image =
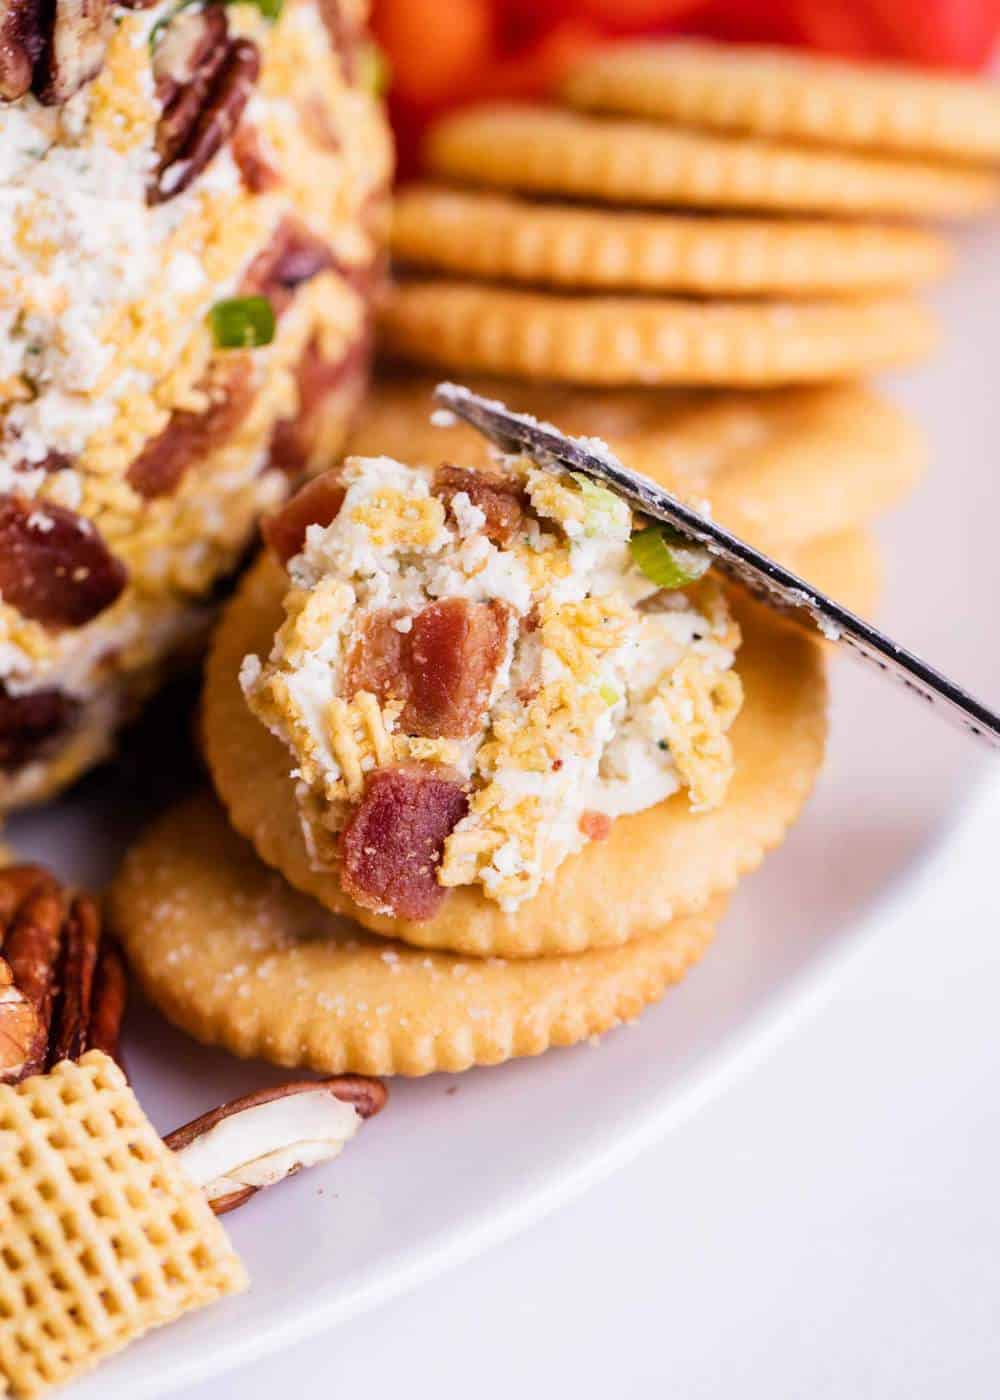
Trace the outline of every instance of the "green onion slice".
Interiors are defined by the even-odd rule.
[[[569,473],[582,494],[584,508],[584,532],[589,537],[608,535],[623,540],[628,536],[631,520],[631,514],[627,503],[613,492],[580,473]]]
[[[213,305],[209,313],[209,317],[214,343],[217,348],[236,349],[255,348],[269,344],[274,339],[275,327],[275,314],[270,301],[264,296],[255,295],[221,300]]]
[[[706,550],[690,545],[672,527],[662,524],[653,524],[642,530],[633,533],[628,544],[633,561],[645,576],[662,588],[679,589],[695,583],[711,568],[711,556]]]

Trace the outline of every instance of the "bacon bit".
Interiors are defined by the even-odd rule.
[[[374,611],[362,615],[346,657],[345,672],[345,690],[349,699],[362,690],[372,692],[383,706],[391,699],[406,700],[409,693],[408,642],[410,634],[402,634],[393,624],[402,616],[401,612],[386,609]]]
[[[301,124],[305,133],[316,146],[331,152],[339,152],[342,147],[342,141],[330,114],[327,103],[316,94],[311,94],[298,105]]]
[[[54,629],[84,625],[110,606],[119,596],[127,583],[127,571],[109,550],[92,524],[68,509],[49,503],[40,504],[12,494],[0,496],[0,596],[25,617]]]
[[[263,520],[261,528],[265,542],[283,566],[302,549],[308,527],[314,523],[327,527],[338,515],[346,493],[340,481],[339,468],[331,468],[302,487],[281,510]]]
[[[287,217],[280,223],[269,244],[250,264],[240,289],[240,295],[262,295],[269,299],[276,317],[280,317],[290,304],[297,288],[319,274],[336,266],[334,256],[328,244],[311,231],[304,223],[293,217]]]
[[[503,546],[510,542],[520,528],[524,512],[524,496],[518,484],[501,476],[442,463],[435,472],[434,493],[449,506],[454,496],[461,492],[467,493],[473,505],[482,510],[486,517],[483,533],[495,544]]]
[[[0,770],[11,773],[33,761],[44,751],[47,744],[71,725],[79,708],[78,702],[58,690],[46,689],[14,695],[0,682]]]
[[[275,426],[269,450],[269,464],[293,478],[300,477],[313,465],[313,459],[322,445],[323,409],[332,396],[344,390],[352,392],[367,381],[373,349],[373,338],[367,326],[336,361],[325,358],[317,340],[313,339],[304,348],[296,370],[299,405],[296,417],[280,420]]]
[[[393,698],[404,702],[399,725],[405,733],[432,738],[465,738],[477,733],[497,671],[504,657],[512,614],[505,604],[496,601],[477,602],[454,597],[428,606],[413,617],[410,632],[400,633],[393,624],[401,614],[387,610],[370,614],[363,620],[347,661],[347,691],[350,699],[360,689],[370,690],[383,704]]]
[[[128,469],[127,480],[137,493],[148,500],[171,494],[178,486],[186,471],[223,443],[232,433],[245,415],[253,396],[252,361],[249,354],[228,352],[226,356],[224,378],[210,387],[211,404],[203,413],[176,410],[162,431],[146,445]]]
[[[612,820],[606,813],[589,810],[583,812],[579,819],[579,830],[591,841],[602,841],[608,839],[612,826]]]
[[[505,653],[512,614],[506,605],[495,600],[473,603],[461,598],[451,598],[430,605],[414,618],[411,632],[406,634],[410,650],[408,673],[410,694],[400,722],[408,732],[432,737],[461,738],[472,736],[479,728],[491,689]]]
[[[256,194],[270,191],[282,185],[282,176],[266,157],[259,132],[253,124],[243,121],[237,129],[231,141],[231,151],[243,183],[249,192]]]
[[[447,893],[437,881],[436,872],[445,839],[468,811],[468,799],[460,783],[437,773],[417,766],[377,770],[369,780],[365,794],[341,835],[343,889],[361,906],[407,919],[422,920],[433,916]]]

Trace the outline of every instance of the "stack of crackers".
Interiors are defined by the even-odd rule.
[[[925,356],[936,342],[936,324],[914,294],[943,274],[952,258],[947,238],[922,226],[928,220],[973,218],[996,205],[999,184],[990,166],[1000,161],[1000,95],[989,85],[759,49],[692,42],[646,42],[599,49],[575,64],[550,105],[482,105],[448,116],[429,132],[425,163],[431,179],[400,191],[392,235],[398,278],[382,318],[383,346],[398,359],[466,381],[471,372],[506,378],[490,386],[497,396],[574,430],[603,436],[630,463],[688,499],[707,498],[720,521],[802,569],[865,611],[875,598],[873,550],[855,532],[908,489],[920,468],[917,435],[857,378]],[[408,391],[396,383],[379,389],[379,419],[362,433],[367,446],[386,423],[413,422]],[[822,537],[816,558],[801,549]]]
[[[998,184],[987,165],[1000,155],[1000,98],[976,85],[686,44],[619,47],[590,56],[568,76],[554,106],[473,108],[447,118],[430,133],[427,164],[434,181],[401,191],[394,220],[397,284],[382,313],[382,347],[396,364],[382,371],[351,450],[421,465],[487,466],[488,448],[466,427],[429,424],[430,390],[440,371],[570,431],[604,438],[626,460],[862,611],[872,607],[878,579],[868,522],[912,488],[924,459],[919,432],[859,376],[926,355],[936,338],[932,318],[913,294],[948,267],[947,240],[916,225],[929,218],[971,218],[995,204]],[[746,601],[734,602],[744,639],[737,663],[747,698],[732,730],[736,777],[720,809],[696,814],[677,798],[615,820],[609,836],[572,855],[539,893],[511,915],[470,889],[453,890],[439,913],[421,923],[352,906],[336,874],[312,862],[298,818],[288,752],[250,712],[237,678],[245,656],[267,656],[282,617],[287,578],[266,558],[247,577],[222,620],[208,664],[202,712],[203,747],[215,789],[167,813],[134,846],[112,891],[112,919],[148,995],[179,1027],[234,1053],[327,1072],[422,1074],[489,1064],[590,1038],[636,1016],[696,961],[708,945],[729,891],[781,840],[803,806],[824,756],[826,696],[823,652]]]

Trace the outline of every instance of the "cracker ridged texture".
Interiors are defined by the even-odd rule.
[[[268,654],[279,621],[286,581],[279,567],[265,556],[247,576],[218,628],[208,662],[202,706],[203,749],[216,786],[233,824],[292,885],[375,932],[421,946],[484,956],[536,956],[615,946],[656,932],[669,919],[702,909],[714,894],[727,891],[779,842],[807,799],[822,760],[826,730],[826,683],[820,649],[790,628],[774,624],[753,605],[736,610],[746,631],[736,665],[747,694],[732,732],[737,770],[724,805],[714,812],[692,815],[683,793],[651,809],[617,819],[606,842],[593,842],[563,863],[555,877],[511,915],[471,886],[452,890],[437,914],[426,922],[397,919],[359,908],[342,891],[337,873],[312,869],[300,829],[286,750],[248,710],[237,681],[240,662],[247,653]]]
[[[147,994],[169,1019],[196,1038],[236,1054],[324,1072],[421,1075],[438,1070],[459,1071],[578,1042],[632,1020],[684,974],[708,947],[722,902],[698,916],[679,920],[628,946],[562,958],[465,960],[449,953],[429,953],[369,935],[292,889],[233,833],[217,800],[206,794],[187,801],[161,818],[132,848],[109,894],[112,923]]]
[[[614,112],[817,144],[964,162],[1000,163],[1000,96],[995,83],[940,75],[912,68],[851,62],[766,47],[675,41],[616,45],[576,61],[561,85],[564,99],[584,109]]]
[[[950,251],[944,239],[933,233],[894,224],[764,219],[632,211],[539,202],[487,192],[409,185],[401,190],[394,203],[392,245],[395,256],[405,264],[455,275],[556,287],[685,292],[707,295],[816,295],[905,289],[939,278],[950,264]]]
[[[639,205],[847,214],[865,217],[968,218],[996,206],[1000,185],[992,174],[929,162],[823,151],[741,137],[733,137],[628,119],[596,117],[547,107],[493,105],[466,109],[442,119],[427,135],[426,160],[428,172],[472,185]]]
[[[455,374],[473,371],[598,386],[695,385],[725,387],[763,387],[835,379],[906,364],[925,357],[936,343],[936,327],[929,312],[916,302],[900,299],[855,299],[818,302],[752,302],[695,301],[644,296],[568,295],[511,289],[456,280],[411,278],[396,284],[379,317],[385,350],[420,366],[439,366]]]
[[[715,519],[768,553],[783,553],[790,545],[864,525],[912,491],[927,464],[924,437],[908,415],[873,390],[857,384],[813,386],[777,391],[614,390],[598,395],[576,388],[463,375],[461,380],[476,391],[579,435],[604,439],[629,467],[649,476],[686,501],[710,500]],[[447,429],[430,424],[434,378],[425,374],[383,374],[377,379],[347,450],[360,455],[386,455],[418,465],[435,466],[443,460],[481,467],[490,464],[489,446],[481,435],[461,422]]]
[[[66,1061],[15,1086],[0,1086],[0,1373],[16,1396],[34,1396],[80,1375],[142,1333],[246,1286],[246,1274],[224,1231],[197,1187],[189,1180],[140,1107],[120,1068],[102,1052],[92,1050],[77,1062]]]

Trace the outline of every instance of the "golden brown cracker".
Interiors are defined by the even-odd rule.
[[[793,544],[859,527],[904,497],[917,483],[926,463],[926,443],[911,419],[882,396],[859,384],[813,386],[767,391],[613,390],[597,395],[583,389],[494,378],[461,376],[472,389],[576,434],[603,438],[628,466],[649,476],[686,501],[709,500],[716,520],[767,552],[780,554]],[[430,422],[435,377],[414,373],[382,373],[377,379],[348,447],[359,455],[385,455],[431,467],[445,460],[481,467],[489,463],[490,444],[469,426],[437,427]]]
[[[863,217],[968,218],[996,206],[1000,185],[992,173],[920,160],[902,160],[857,153],[832,152],[627,119],[593,116],[552,107],[493,105],[466,108],[441,120],[428,134],[425,157],[430,173],[473,185],[597,200],[603,203],[855,215]]]
[[[286,750],[249,711],[237,682],[238,669],[247,653],[266,654],[282,616],[281,601],[287,582],[278,566],[265,557],[247,576],[219,626],[207,666],[202,714],[204,751],[218,792],[236,829],[252,841],[262,859],[282,872],[292,885],[376,932],[421,946],[486,956],[537,956],[613,946],[657,932],[667,920],[704,908],[715,893],[727,891],[778,843],[808,797],[822,759],[826,729],[826,686],[821,651],[801,635],[773,623],[755,604],[736,609],[745,633],[736,667],[746,687],[744,707],[731,732],[737,770],[722,808],[695,816],[683,793],[651,809],[616,820],[607,841],[593,842],[568,860],[536,896],[510,915],[472,886],[454,889],[434,918],[420,922],[391,918],[358,907],[344,894],[336,874],[312,869],[299,825]]]
[[[221,1045],[235,1054],[323,1072],[420,1075],[439,1070],[456,1071],[575,1043],[631,1020],[685,973],[706,949],[723,904],[718,900],[703,914],[678,920],[625,947],[551,958],[467,960],[453,954],[419,950],[370,935],[293,890],[233,833],[219,804],[206,793],[170,810],[132,848],[110,892],[111,921],[148,996],[170,1020],[203,1042]]]
[[[835,601],[862,617],[871,618],[877,610],[883,588],[883,560],[876,541],[867,530],[849,530],[811,541],[807,545],[782,553],[781,562]]]
[[[935,233],[892,224],[740,218],[722,214],[713,217],[671,212],[642,212],[536,201],[487,192],[411,184],[400,191],[394,206],[392,248],[401,263],[448,274],[553,287],[744,296],[762,295],[819,296],[906,289],[938,278],[951,261],[947,243]]]
[[[619,44],[582,56],[571,68],[562,84],[562,95],[577,107],[794,141],[946,161],[1000,163],[1000,94],[994,82],[943,75],[901,65],[862,63],[771,47],[674,40]]]
[[[15,1086],[0,1086],[0,1373],[17,1396],[33,1396],[76,1377],[150,1328],[247,1286],[246,1275],[219,1222],[143,1112],[119,1067],[100,1051],[91,1051],[78,1062],[62,1061],[47,1075],[36,1075]]]
[[[762,387],[834,379],[905,364],[926,356],[937,336],[931,314],[916,302],[903,299],[861,299],[815,302],[700,301],[642,296],[568,295],[507,288],[448,279],[411,278],[397,284],[382,310],[380,325],[384,349],[417,365],[440,367],[454,373],[483,372],[597,386],[693,385],[727,387]]]

